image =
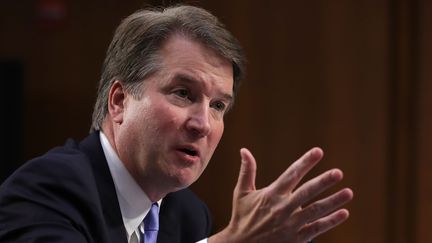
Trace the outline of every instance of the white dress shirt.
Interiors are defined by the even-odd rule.
[[[151,208],[152,202],[136,182],[127,170],[112,147],[105,135],[100,131],[100,140],[114,183],[122,216],[123,221],[127,234],[128,243],[138,243],[140,238],[139,227],[143,227],[142,223],[145,217]],[[160,205],[161,200],[157,202]]]
[[[102,131],[100,131],[100,140],[114,183],[123,220],[127,235],[128,243],[139,243],[140,237],[139,230],[143,228],[143,220],[151,208],[152,202],[136,182],[127,170],[112,147],[108,140]],[[207,239],[203,239],[197,243],[207,243]],[[160,205],[162,200],[156,202]]]

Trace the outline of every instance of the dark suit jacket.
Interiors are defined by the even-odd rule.
[[[64,242],[77,243],[81,242],[116,243],[127,242],[125,229],[123,223],[114,185],[99,139],[99,133],[93,133],[79,144],[69,139],[65,146],[55,148],[44,155],[28,162],[7,179],[0,187],[0,242]],[[158,242],[194,242],[209,236],[211,227],[211,219],[206,205],[202,202],[189,190],[185,189],[168,195],[163,200],[160,211],[160,229],[158,235]]]

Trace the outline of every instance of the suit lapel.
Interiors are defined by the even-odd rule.
[[[80,148],[89,158],[91,162],[100,197],[100,203],[102,206],[103,212],[106,222],[107,228],[107,232],[110,242],[120,243],[122,242],[127,243],[126,231],[123,222],[115,188],[101,145],[98,132],[94,132],[88,137],[80,143]]]
[[[175,209],[172,204],[172,198],[169,193],[162,201],[161,209],[159,215],[160,221],[159,219],[160,224],[157,243],[179,243],[181,238],[180,231],[180,226],[178,220],[177,213]]]

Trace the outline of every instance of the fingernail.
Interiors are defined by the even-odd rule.
[[[343,177],[343,173],[338,169],[334,169],[330,172],[332,173],[330,174],[332,178],[337,179],[341,179]]]

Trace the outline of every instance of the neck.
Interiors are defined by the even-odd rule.
[[[115,123],[111,123],[108,117],[102,125],[102,131],[106,137],[111,146],[119,158],[121,162],[135,181],[152,202],[156,202],[165,197],[168,193],[173,191],[171,187],[162,181],[158,181],[158,179],[153,177],[156,175],[143,175],[137,172],[140,171],[131,163],[125,163],[126,160],[122,157],[118,150],[118,146],[116,141]]]

